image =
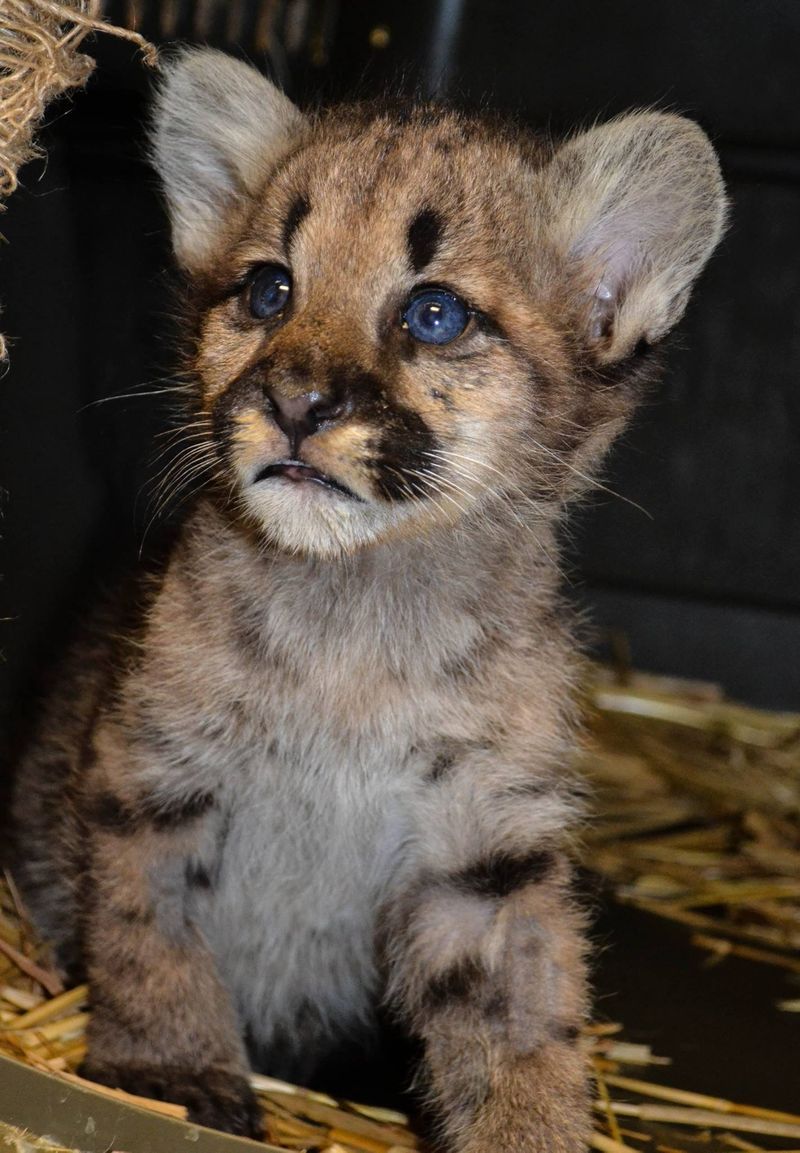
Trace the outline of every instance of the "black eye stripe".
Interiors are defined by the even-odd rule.
[[[444,229],[444,224],[440,216],[434,211],[430,209],[424,209],[412,221],[409,227],[407,237],[407,244],[410,262],[415,273],[419,273],[431,262],[439,247]]]
[[[310,203],[304,195],[300,195],[294,201],[289,211],[283,228],[282,241],[284,251],[288,252],[295,234],[310,211]]]

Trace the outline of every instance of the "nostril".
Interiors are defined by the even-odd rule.
[[[271,408],[272,417],[277,425],[290,441],[294,456],[301,441],[315,432],[322,423],[339,420],[349,412],[348,402],[325,396],[316,391],[290,396],[273,389],[266,389],[265,394]]]
[[[320,396],[319,400],[314,404],[310,413],[318,424],[327,421],[332,421],[340,419],[348,413],[348,404],[344,401],[331,398],[327,399]]]

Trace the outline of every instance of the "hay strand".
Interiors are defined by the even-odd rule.
[[[800,1125],[761,1119],[747,1115],[734,1116],[708,1109],[646,1103],[634,1104],[614,1100],[611,1106],[615,1114],[647,1121],[706,1129],[726,1128],[768,1136],[800,1140]],[[602,1109],[602,1102],[597,1102],[597,1108]]]
[[[0,936],[0,951],[21,971],[41,985],[44,990],[53,996],[62,992],[64,987],[58,975],[44,968]],[[0,347],[0,358],[2,358],[2,351]]]

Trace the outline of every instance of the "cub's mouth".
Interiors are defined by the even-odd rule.
[[[261,469],[254,478],[253,484],[276,477],[281,477],[295,484],[315,484],[353,500],[361,502],[362,498],[347,487],[328,475],[301,461],[295,460],[285,460],[273,463]]]

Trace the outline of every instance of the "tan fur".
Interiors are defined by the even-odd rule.
[[[259,1133],[241,1036],[272,1073],[305,1078],[338,1041],[369,1033],[383,1004],[425,1048],[417,1081],[444,1149],[457,1153],[576,1153],[587,1140],[590,1101],[577,1034],[587,1012],[583,917],[570,896],[569,848],[581,807],[569,772],[578,660],[558,594],[557,532],[565,501],[585,486],[653,369],[647,347],[680,317],[690,284],[719,238],[725,207],[714,154],[699,129],[678,117],[641,112],[575,137],[560,148],[441,109],[338,109],[309,121],[257,74],[214,52],[188,52],[173,65],[159,96],[154,142],[187,284],[187,344],[193,409],[186,419],[187,468],[207,469],[207,483],[159,579],[141,587],[137,627],[98,622],[71,656],[22,768],[15,807],[24,848],[16,870],[36,916],[68,966],[88,968],[94,1004],[87,1073],[114,1084],[186,1102],[193,1118],[237,1133]],[[409,299],[431,283],[458,294],[472,309],[464,333],[440,346],[421,341],[408,326]],[[280,316],[256,318],[250,288],[265,263],[290,270],[293,294]]]

